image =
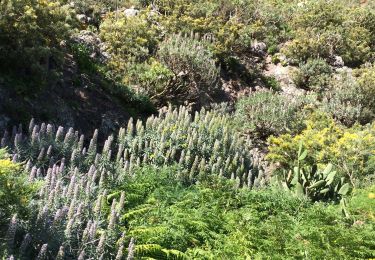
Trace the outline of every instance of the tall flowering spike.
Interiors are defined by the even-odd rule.
[[[53,126],[50,124],[47,125],[46,134],[49,139],[52,139],[53,137],[53,131],[54,133]]]
[[[127,129],[127,135],[129,136],[133,136],[134,130],[133,118],[130,118],[128,122]]]
[[[128,253],[127,260],[134,260],[135,246],[135,241],[133,237],[132,237],[130,241],[128,249]]]
[[[68,222],[64,231],[65,237],[69,240],[72,236],[72,230],[75,220],[74,218],[70,218],[68,221]]]
[[[97,254],[99,255],[103,254],[105,246],[106,240],[106,234],[104,231],[101,235],[101,236],[96,249]]]
[[[36,259],[39,260],[46,260],[47,258],[47,252],[48,244],[43,244]]]
[[[31,240],[31,236],[28,232],[24,237],[22,242],[20,246],[20,255],[22,256],[26,256],[27,252],[27,250],[30,244],[32,239]]]
[[[43,146],[42,149],[41,149],[37,159],[39,162],[42,161],[45,155],[45,149]]]
[[[64,141],[64,145],[69,145],[72,141],[74,138],[74,131],[72,127],[71,126],[65,136]]]
[[[47,126],[44,122],[43,124],[42,122],[40,130],[40,135],[43,136],[46,134]]]
[[[119,162],[122,157],[122,156],[124,149],[124,145],[120,143],[118,149],[117,155],[116,158],[116,162]]]
[[[64,215],[63,211],[62,209],[58,209],[55,213],[54,220],[53,219],[53,224],[55,225],[61,221],[63,219]]]
[[[50,157],[52,154],[52,149],[53,149],[52,145],[49,145],[46,155],[48,156],[46,157]]]
[[[18,157],[18,154],[14,154],[12,158],[12,162],[15,163],[17,163],[19,155]]]
[[[59,250],[55,259],[56,260],[64,260],[65,258],[65,250],[63,246],[60,246]]]
[[[82,151],[84,143],[84,135],[82,134],[79,139],[78,144],[77,150],[78,149],[80,151]]]
[[[118,206],[118,214],[120,214],[124,207],[125,201],[125,192],[123,191],[122,190],[120,200]]]
[[[18,221],[16,213],[12,218],[9,225],[6,235],[6,239],[8,247],[12,252],[14,245],[14,243],[15,236],[17,229],[17,227]]]
[[[109,223],[107,228],[109,229],[107,230],[112,230],[114,227],[116,223],[117,214],[116,213],[116,200],[115,198],[112,202],[111,210],[110,215]]]
[[[29,129],[27,130],[29,130],[29,134],[31,134],[34,128],[35,124],[35,120],[33,117],[30,121],[29,125]]]
[[[78,260],[85,260],[85,252],[86,251],[82,250],[79,255],[78,258]]]
[[[98,222],[94,221],[91,226],[89,232],[89,239],[92,240],[95,238],[97,229],[97,223]]]
[[[63,137],[64,128],[61,126],[59,126],[57,131],[56,134],[55,138],[55,142],[61,142]]]
[[[115,260],[122,260],[124,247],[124,246],[122,242],[120,246],[119,246]]]
[[[90,154],[94,154],[96,153],[97,145],[98,134],[98,130],[97,128],[94,132],[92,139],[91,138],[88,151]]]
[[[101,158],[100,154],[97,153],[95,157],[95,159],[94,164],[97,165],[98,165]]]

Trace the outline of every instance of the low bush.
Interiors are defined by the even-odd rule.
[[[195,101],[199,103],[204,103],[211,99],[210,95],[214,94],[218,87],[219,68],[217,67],[215,58],[210,50],[202,43],[192,38],[175,35],[168,38],[159,45],[158,56],[161,62],[167,66],[174,74],[173,81],[164,90],[163,96],[171,100],[188,100]]]
[[[271,135],[278,135],[290,132],[296,132],[303,127],[303,122],[304,114],[303,110],[304,102],[302,98],[295,98],[284,96],[280,94],[269,91],[259,91],[251,94],[247,97],[240,99],[236,105],[235,121],[242,131],[249,134],[254,134],[259,138],[263,139],[268,137]]]
[[[300,64],[299,69],[295,72],[293,76],[293,80],[297,87],[302,88],[320,93],[324,92],[328,87],[330,80],[332,72],[333,72],[331,68],[324,60],[320,59],[309,59],[306,63]]]

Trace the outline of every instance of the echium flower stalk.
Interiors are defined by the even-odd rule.
[[[39,137],[38,129],[39,131],[39,129],[37,125],[35,125],[35,126],[32,133],[31,138],[31,145],[33,146],[37,144]]]
[[[36,259],[39,260],[46,260],[47,258],[47,250],[48,244],[43,244]]]
[[[53,127],[51,124],[47,124],[46,134],[49,139],[52,140],[53,136],[53,130],[54,132]]]
[[[38,222],[40,226],[45,227],[47,223],[48,219],[48,206],[46,205],[40,210],[39,210],[37,218],[37,222]]]
[[[65,258],[65,250],[63,246],[60,246],[58,253],[55,260],[64,260]]]
[[[115,198],[112,202],[111,210],[109,219],[109,223],[107,229],[109,230],[113,230],[114,227],[116,223],[117,214],[116,209],[116,200]]]
[[[62,209],[58,209],[55,213],[54,219],[53,221],[53,225],[56,225],[61,222],[64,216],[63,210]]]
[[[29,126],[29,133],[31,134],[34,128],[35,124],[35,120],[33,117],[30,121]]]
[[[75,220],[74,218],[70,218],[68,221],[68,222],[64,231],[65,237],[69,240],[72,236],[72,230]]]
[[[91,138],[88,150],[89,155],[90,154],[94,154],[96,153],[97,145],[98,132],[97,128],[94,132],[92,139]]]
[[[17,152],[20,152],[21,150],[22,134],[23,133],[19,133],[18,135],[17,133],[14,139],[14,145]]]
[[[94,221],[91,226],[89,232],[89,240],[93,240],[95,238],[96,234],[97,227],[97,223],[98,222]]]
[[[122,260],[122,257],[124,253],[124,232],[120,239],[120,245],[117,251],[116,260]]]
[[[82,151],[84,143],[84,135],[82,134],[79,139],[78,143],[77,148],[79,151]]]
[[[68,147],[74,138],[74,131],[72,127],[71,126],[65,136],[64,141],[64,146],[67,147]]]
[[[135,241],[133,237],[132,237],[130,241],[128,249],[128,253],[127,260],[134,260],[135,246]]]
[[[121,214],[122,209],[123,210],[125,202],[125,192],[123,191],[122,190],[119,202],[117,209],[118,215]]]
[[[55,142],[61,142],[63,137],[64,128],[61,126],[59,126],[57,131],[56,134],[55,138]]]
[[[13,163],[17,163],[18,159],[18,157],[19,157],[17,153],[13,155],[12,160]]]
[[[46,155],[48,159],[51,155],[52,153],[52,145],[48,145],[50,146],[48,147]]]
[[[6,239],[8,247],[11,250],[9,251],[13,251],[15,235],[16,233],[18,221],[17,216],[18,215],[14,214],[10,222],[6,235]]]
[[[40,136],[43,137],[44,137],[44,136],[46,133],[47,127],[45,123],[42,123],[40,129],[39,133],[40,131]]]
[[[73,198],[70,204],[68,214],[68,219],[72,219],[74,215],[75,209],[76,200]]]
[[[105,246],[106,238],[106,233],[104,232],[102,233],[97,246],[96,251],[98,255],[99,255],[103,254]]]
[[[127,127],[127,135],[131,137],[133,136],[134,130],[133,118],[131,117],[128,122]]]
[[[83,232],[82,235],[82,243],[85,244],[89,241],[89,233],[91,228],[92,222],[90,219],[87,223],[86,227]]]

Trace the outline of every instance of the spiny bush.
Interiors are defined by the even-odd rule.
[[[210,95],[214,94],[218,87],[218,81],[219,71],[212,53],[203,43],[190,37],[184,37],[180,35],[175,35],[169,37],[160,44],[158,52],[158,56],[161,62],[167,66],[172,71],[174,75],[172,82],[164,88],[165,89],[161,92],[165,98],[172,100],[192,100],[201,103],[211,99]]]
[[[349,127],[353,125],[357,122],[361,122],[363,123],[367,121],[364,111],[364,101],[366,93],[362,91],[359,87],[358,83],[355,78],[352,74],[343,72],[334,76],[330,82],[327,91],[321,94],[323,96],[320,108],[327,113],[331,114],[336,120]]]
[[[304,117],[302,109],[304,105],[302,98],[293,98],[269,91],[259,91],[251,94],[247,97],[240,99],[236,105],[236,112],[235,116],[236,124],[238,124],[243,131],[249,134],[254,134],[259,138],[263,139],[268,137],[271,135],[279,135],[288,132],[298,131],[303,125],[303,119]]]

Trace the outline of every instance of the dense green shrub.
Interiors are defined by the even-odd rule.
[[[74,13],[67,6],[63,6],[57,1],[29,0],[15,1],[17,0],[7,0],[2,2],[0,9],[0,72],[2,76],[10,80],[14,79],[14,87],[20,85],[18,90],[22,93],[35,90],[35,88],[43,86],[54,72],[61,66],[63,57],[65,52],[61,44],[69,38],[71,28],[71,24],[74,24]],[[25,86],[21,86],[24,82]],[[24,81],[27,80],[27,85]]]
[[[369,26],[369,21],[373,21],[374,13],[369,8],[352,5],[345,1],[333,0],[335,1],[318,0],[320,1],[306,1],[295,8],[290,23],[292,29],[293,40],[284,48],[284,52],[295,62],[304,62],[311,58],[320,58],[327,59],[334,55],[341,55],[345,63],[355,66],[365,62],[374,55],[372,50],[374,33],[372,26]]]
[[[101,23],[100,30],[100,36],[107,44],[107,51],[113,55],[113,66],[121,68],[121,66],[125,65],[130,62],[146,60],[152,53],[156,51],[159,30],[157,26],[153,23],[152,19],[148,19],[148,12],[145,12],[137,16],[128,17],[123,13],[119,13],[115,12],[107,14],[105,20]]]
[[[324,60],[320,59],[310,59],[305,63],[300,65],[298,70],[294,72],[293,79],[294,82],[298,87],[314,91],[320,93],[324,92],[327,88],[329,83],[332,72],[331,68]]]

